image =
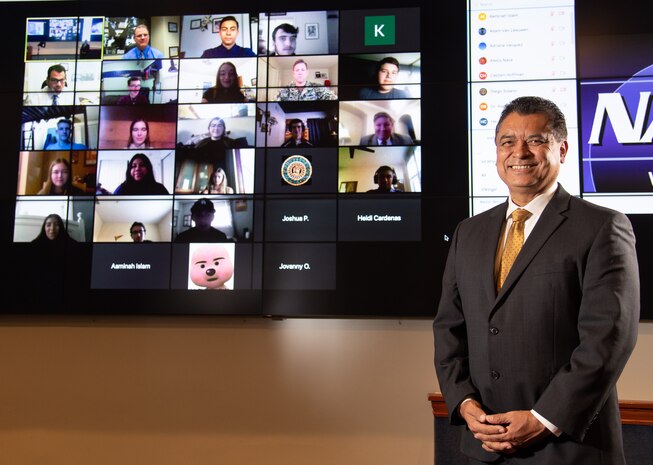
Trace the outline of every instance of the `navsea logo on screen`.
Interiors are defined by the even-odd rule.
[[[395,45],[395,16],[365,16],[365,26],[364,45],[368,46],[387,45]]]

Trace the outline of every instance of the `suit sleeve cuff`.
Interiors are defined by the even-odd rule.
[[[556,426],[550,422],[534,410],[530,410],[530,411],[536,419],[542,423],[547,429],[557,437],[559,437],[562,433],[562,431]]]
[[[463,405],[469,401],[474,400],[475,400],[475,397],[471,395],[468,395],[460,402],[457,408],[458,415],[462,416],[460,412]]]

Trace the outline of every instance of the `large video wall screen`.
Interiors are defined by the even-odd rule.
[[[354,266],[369,254],[364,245],[351,255],[348,243],[419,243],[422,238],[421,204],[422,178],[421,56],[418,8],[375,11],[334,10],[276,13],[204,14],[157,17],[109,16],[27,18],[24,57],[24,83],[13,241],[37,247],[91,245],[88,284],[90,290],[259,291],[263,290],[334,291],[339,288],[338,268]],[[230,313],[229,306],[215,309],[215,313]]]

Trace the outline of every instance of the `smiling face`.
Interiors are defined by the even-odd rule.
[[[148,46],[149,42],[149,32],[147,28],[143,27],[137,27],[134,31],[134,36],[137,46],[139,50],[144,50]]]
[[[388,140],[392,135],[394,127],[393,121],[387,117],[383,116],[379,116],[374,120],[375,134],[376,138],[380,140]]]
[[[233,65],[225,63],[226,64],[221,65],[219,69],[218,76],[221,87],[225,89],[231,88],[236,83],[237,77],[237,73],[235,68]]]
[[[134,99],[139,95],[141,87],[141,81],[139,80],[132,80],[128,85],[129,90],[129,94],[132,99]]]
[[[307,67],[305,63],[297,63],[293,68],[293,76],[295,85],[299,87],[306,85],[306,78],[308,74]]]
[[[148,165],[143,159],[139,158],[134,158],[130,166],[130,174],[134,181],[138,182],[143,180],[147,176],[148,172]]]
[[[391,63],[384,63],[380,68],[378,72],[378,79],[379,89],[381,93],[386,93],[391,91],[396,80],[399,70],[397,66]]]
[[[217,140],[221,139],[224,134],[225,130],[224,123],[220,120],[215,119],[211,121],[208,128],[209,130],[209,134],[212,140]]]
[[[537,113],[529,115],[521,115],[517,113],[511,113],[506,117],[498,128],[496,137],[497,155],[496,163],[498,174],[509,189],[511,198],[516,204],[521,206],[525,205],[538,195],[546,191],[550,186],[556,182],[560,169],[560,165],[564,162],[568,147],[567,140],[557,141],[551,130],[548,117],[542,113]]]
[[[60,230],[60,225],[58,219],[53,217],[51,217],[46,219],[44,226],[45,233],[46,237],[50,240],[54,240],[58,237]]]
[[[139,146],[143,145],[147,139],[148,133],[147,126],[144,121],[136,121],[133,125],[131,132],[132,140],[134,145]]]
[[[56,190],[64,190],[68,183],[70,174],[67,165],[64,163],[57,163],[52,166],[51,173],[51,179],[52,183]]]
[[[238,33],[238,26],[236,22],[231,20],[223,21],[220,26],[220,35],[223,46],[228,49],[232,48],[235,44]]]

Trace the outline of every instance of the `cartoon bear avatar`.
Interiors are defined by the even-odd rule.
[[[233,276],[234,266],[231,258],[226,248],[220,244],[207,244],[197,248],[193,253],[190,266],[190,277],[193,283],[204,288],[213,290],[220,289],[229,289],[224,285]]]

